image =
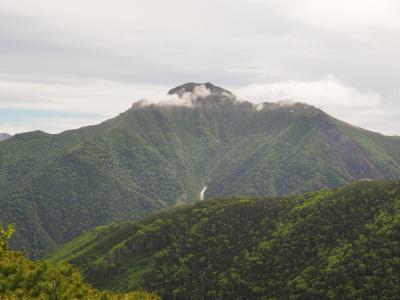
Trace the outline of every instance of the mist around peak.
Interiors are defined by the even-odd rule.
[[[233,103],[240,100],[230,91],[215,85],[209,82],[203,83],[188,82],[171,89],[167,92],[166,96],[161,99],[142,99],[136,102],[132,107],[143,107],[151,105],[180,106],[184,106],[189,107],[204,104],[227,102]]]

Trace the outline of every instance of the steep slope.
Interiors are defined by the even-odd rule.
[[[159,105],[137,102],[127,111],[101,124],[53,135],[40,132],[20,134],[0,144],[0,223],[15,223],[18,229],[13,246],[26,251],[33,257],[39,257],[90,228],[115,221],[139,219],[151,212],[178,203],[197,200],[206,185],[205,198],[238,195],[280,195],[297,193],[321,188],[342,186],[354,179],[370,178],[381,179],[400,178],[400,138],[387,137],[350,126],[333,118],[316,108],[305,104],[266,103],[257,106],[247,102],[239,102],[232,93],[209,83],[204,84],[188,83],[171,90],[169,94],[177,95],[180,105]]]
[[[137,223],[116,224],[95,229],[65,245],[48,258],[52,262],[70,261],[81,269],[87,279],[97,287],[119,290],[133,289],[142,286],[156,290],[165,299],[368,299],[376,298],[393,299],[400,294],[400,246],[400,182],[360,181],[338,190],[328,190],[284,198],[245,198],[208,200],[155,215]]]

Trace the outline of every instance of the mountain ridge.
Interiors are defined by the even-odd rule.
[[[116,221],[139,219],[154,211],[180,203],[192,202],[199,199],[201,192],[206,185],[205,198],[244,195],[250,196],[295,194],[318,189],[339,187],[357,179],[369,178],[382,179],[400,178],[400,139],[385,136],[356,128],[334,118],[315,107],[299,103],[289,105],[266,103],[261,108],[248,102],[234,101],[206,91],[192,106],[166,105],[137,105],[115,117],[99,124],[57,134],[48,134],[38,131],[16,135],[0,144],[0,223],[16,223],[17,231],[12,246],[25,251],[33,258],[40,257],[92,227]]]

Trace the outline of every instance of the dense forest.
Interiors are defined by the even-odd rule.
[[[69,264],[65,263],[58,266],[54,266],[46,262],[33,262],[25,257],[24,253],[8,250],[7,243],[15,230],[11,225],[6,228],[0,227],[0,299],[38,299],[61,300],[79,299],[122,300],[159,300],[158,296],[141,291],[126,293],[115,293],[95,290],[88,284],[84,283],[82,276],[78,270]]]
[[[141,287],[155,291],[165,299],[394,299],[400,294],[400,181],[358,181],[344,188],[327,190],[280,198],[251,198],[245,197],[208,200],[167,210],[138,222],[118,224],[96,228],[65,245],[48,257],[48,261],[55,263],[70,262],[78,267],[95,287],[123,291],[135,289]]]
[[[339,187],[361,178],[392,179],[400,177],[400,137],[388,137],[357,128],[335,119],[315,107],[299,103],[291,105],[267,103],[259,105],[238,101],[230,92],[207,83],[210,94],[187,106],[153,105],[137,102],[127,111],[114,118],[95,126],[90,126],[53,135],[38,131],[16,135],[0,144],[0,223],[15,223],[18,229],[12,241],[13,248],[26,251],[31,258],[41,258],[50,251],[93,227],[116,221],[138,220],[152,212],[180,203],[196,201],[203,187],[208,186],[205,197],[252,196],[270,196],[294,194],[318,189]],[[189,93],[198,85],[191,83],[172,89],[170,93]]]

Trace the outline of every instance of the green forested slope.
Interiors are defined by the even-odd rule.
[[[45,262],[33,262],[26,258],[23,253],[9,250],[5,245],[6,240],[11,232],[0,227],[0,299],[55,299],[59,300],[82,299],[100,299],[104,300],[108,299],[133,300],[158,300],[158,296],[141,291],[126,293],[125,294],[100,291],[94,289],[89,285],[84,282],[82,277],[78,270],[70,265],[66,264],[55,266]]]
[[[20,134],[0,143],[0,224],[15,223],[18,229],[12,247],[27,251],[32,258],[39,257],[90,228],[115,221],[139,219],[151,212],[182,202],[189,202],[198,199],[202,187],[207,186],[206,197],[245,195],[283,195],[343,185],[354,179],[368,178],[383,179],[400,178],[400,139],[396,137],[387,137],[350,126],[331,117],[315,107],[303,104],[288,105],[265,103],[262,107],[245,102],[238,102],[229,92],[208,84],[210,95],[193,100],[191,105],[182,106],[170,105],[146,105],[141,102],[134,104],[132,108],[116,117],[101,124],[53,135],[40,132]],[[179,94],[182,89],[188,94],[196,85],[190,84],[171,91]]]
[[[70,261],[82,270],[85,277],[97,287],[118,290],[127,290],[142,287],[156,291],[165,299],[277,299],[396,299],[400,293],[400,182],[361,181],[337,190],[327,190],[283,198],[242,198],[208,200],[157,214],[137,223],[116,224],[95,229],[62,247],[46,259],[55,262]]]

